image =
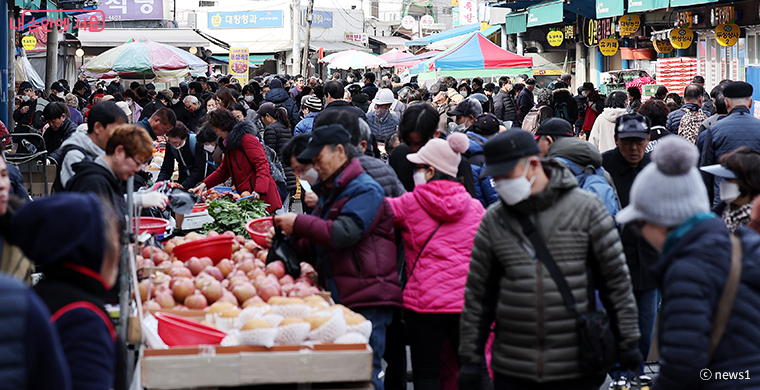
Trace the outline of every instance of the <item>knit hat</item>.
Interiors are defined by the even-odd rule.
[[[280,80],[275,78],[271,82],[270,80],[269,86],[270,90],[272,89],[283,88],[282,83]]]
[[[305,108],[308,108],[310,112],[318,112],[322,110],[322,101],[315,95],[309,95],[303,104]]]
[[[710,212],[710,206],[705,185],[697,167],[699,155],[697,148],[684,138],[676,136],[666,136],[660,140],[652,156],[653,163],[649,164],[639,173],[634,181],[630,195],[630,204],[617,214],[616,219],[621,225],[638,220],[644,220],[667,228],[677,227],[694,215],[703,212]]]
[[[435,138],[427,142],[418,152],[407,155],[407,159],[414,164],[422,164],[432,166],[437,170],[449,176],[456,177],[461,160],[461,153],[464,153],[469,148],[469,139],[463,133],[455,133],[448,136],[446,140]]]
[[[79,101],[77,97],[73,94],[72,93],[68,93],[65,97],[65,102],[67,106],[77,108],[79,103]]]

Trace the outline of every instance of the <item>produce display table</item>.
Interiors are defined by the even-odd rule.
[[[326,344],[310,346],[276,346],[272,348],[243,346],[239,347],[204,346],[156,350],[146,349],[142,361],[142,385],[147,389],[186,389],[228,387],[259,385],[293,385],[276,388],[302,388],[304,384],[335,384],[331,385],[318,385],[320,389],[331,388],[371,389],[372,365],[372,349],[365,344],[351,344],[345,345]]]

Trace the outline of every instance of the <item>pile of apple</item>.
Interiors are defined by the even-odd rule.
[[[260,247],[253,241],[242,236],[235,236],[233,232],[222,233],[234,238],[232,259],[224,259],[215,265],[210,257],[193,257],[185,262],[176,259],[172,253],[173,247],[205,237],[197,233],[190,233],[183,238],[176,237],[167,242],[162,249],[152,246],[146,246],[137,258],[137,265],[143,275],[147,271],[152,276],[139,282],[139,292],[144,307],[148,310],[175,309],[175,310],[204,309],[215,302],[227,302],[244,308],[256,303],[265,303],[273,296],[294,297],[306,297],[314,295],[320,290],[313,285],[316,278],[316,272],[310,264],[302,262],[300,276],[296,279],[286,273],[284,263],[277,261],[264,265],[269,251]],[[212,231],[207,236],[215,236],[220,234]]]

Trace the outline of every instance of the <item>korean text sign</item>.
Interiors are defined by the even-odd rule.
[[[251,28],[274,27],[283,27],[283,12],[280,10],[271,10],[269,11],[226,12],[219,12],[215,13],[211,12],[208,15],[208,28],[216,29],[231,28]]]

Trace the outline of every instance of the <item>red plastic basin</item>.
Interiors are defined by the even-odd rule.
[[[162,340],[170,347],[179,346],[214,345],[218,345],[226,335],[226,333],[183,317],[167,313],[157,312],[155,316],[158,321],[158,333]]]
[[[234,237],[223,235],[213,237],[208,237],[176,246],[173,250],[173,254],[181,261],[186,261],[193,257],[210,257],[215,264],[225,258],[229,259],[232,255],[232,245],[234,241]]]
[[[195,204],[193,207],[191,212],[193,213],[205,211],[209,206],[209,204],[207,203],[201,203],[199,204]]]
[[[152,217],[140,217],[139,235],[146,232],[153,234],[164,234],[169,224],[169,221],[164,219]],[[136,218],[133,218],[133,229],[136,222]]]
[[[266,243],[266,238],[271,227],[273,227],[273,217],[263,217],[253,220],[246,224],[246,229],[253,241],[257,243],[260,247],[269,247]]]

